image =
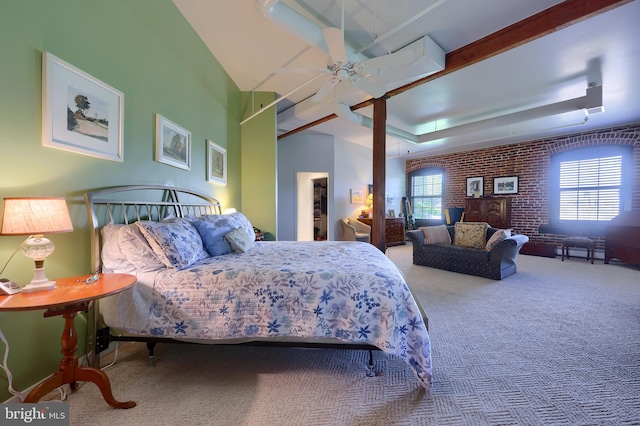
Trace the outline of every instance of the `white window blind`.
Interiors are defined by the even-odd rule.
[[[414,176],[411,181],[412,187],[413,214],[415,218],[426,219],[440,219],[442,216],[442,204],[443,174],[433,174],[431,175]]]
[[[564,220],[607,221],[618,215],[620,206],[620,193],[622,181],[622,156],[617,156],[566,161],[560,163],[559,187],[560,191],[560,204],[559,219]]]

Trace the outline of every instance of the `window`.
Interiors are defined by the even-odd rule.
[[[608,221],[617,216],[630,199],[630,181],[628,177],[631,152],[624,147],[600,147],[570,151],[556,156],[552,160],[552,187],[554,191],[553,214],[559,221],[586,222],[601,222]]]
[[[409,174],[411,199],[413,215],[415,219],[442,219],[443,172],[441,168],[427,168],[414,171]]]

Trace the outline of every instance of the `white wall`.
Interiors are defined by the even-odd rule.
[[[350,195],[350,190],[362,190],[366,198],[367,191],[367,185],[372,183],[373,179],[372,168],[372,149],[361,146],[340,138],[335,138],[335,172],[334,181],[333,204],[335,213],[333,217],[333,240],[338,240],[341,238],[342,230],[339,222],[341,218],[348,217],[353,219],[357,218],[363,208],[367,207],[363,204],[351,204]]]
[[[329,185],[328,190],[329,194],[333,193],[331,176],[334,175],[334,145],[333,136],[305,134],[306,135],[296,134],[278,141],[277,150],[277,157],[278,171],[277,175],[278,187],[278,233],[277,240],[296,241],[297,219],[297,177],[299,172],[318,173],[326,172],[329,176]],[[334,218],[330,202],[328,215]]]
[[[330,229],[329,240],[340,240],[341,234],[340,219],[344,217],[355,219],[366,206],[362,204],[351,204],[350,196],[351,190],[362,190],[365,196],[367,195],[367,185],[372,183],[372,149],[333,136],[317,134],[296,134],[278,141],[278,240],[296,240],[297,218],[297,177],[299,172],[312,173],[328,172],[328,181]],[[395,210],[396,217],[400,213],[401,199],[405,195],[405,161],[398,158],[386,160],[386,192],[393,196],[393,202],[386,205],[385,211],[391,209]]]
[[[401,211],[401,200],[403,196],[406,196],[406,182],[405,178],[406,166],[406,160],[399,158],[394,158],[386,160],[386,178],[385,182],[386,192],[390,197],[387,197],[385,211],[394,210],[397,217]],[[389,202],[391,197],[393,201]]]

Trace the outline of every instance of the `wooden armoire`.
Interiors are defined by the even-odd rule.
[[[505,229],[510,227],[510,199],[503,197],[483,197],[479,198],[468,198],[466,201],[464,217],[464,222],[487,222],[491,227]]]

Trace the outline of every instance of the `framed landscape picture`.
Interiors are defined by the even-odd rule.
[[[351,189],[350,197],[351,199],[351,204],[363,204],[364,202],[364,191],[362,190],[357,190]]]
[[[484,194],[484,188],[483,177],[472,177],[466,179],[466,196],[471,197],[482,197]]]
[[[123,120],[124,94],[118,90],[79,69],[48,52],[43,52],[42,65],[43,92],[42,135],[42,145],[107,160],[123,162]]]
[[[209,140],[207,140],[207,180],[213,182],[226,185],[227,181],[227,157],[226,150],[220,146]]]
[[[156,114],[156,161],[179,168],[186,170],[191,170],[191,133],[185,129],[176,124],[159,114]]]
[[[518,193],[518,176],[512,176],[506,177],[494,178],[494,194],[514,194]]]

